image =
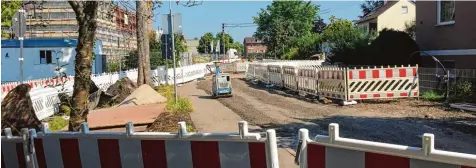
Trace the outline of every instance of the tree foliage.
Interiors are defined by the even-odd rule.
[[[22,5],[22,1],[16,0],[13,0],[9,1],[2,1],[1,4],[1,25],[3,29],[3,27],[10,28],[12,25],[12,18],[16,12],[20,9]],[[8,38],[11,36],[3,30],[1,34],[2,38]]]
[[[314,33],[319,33],[319,34],[323,32],[327,25],[323,20],[324,19],[320,18],[315,21],[314,22],[313,28],[312,31]]]
[[[254,17],[254,23],[258,25],[255,35],[258,38],[263,40],[266,44],[269,52],[273,52],[278,55],[282,55],[291,48],[296,47],[291,41],[291,38],[301,38],[309,35],[314,26],[314,22],[318,17],[319,6],[311,4],[311,1],[305,1],[299,0],[297,1],[273,1],[271,5],[268,5],[266,9],[261,9],[257,16]]]
[[[227,47],[225,48],[236,49],[238,53],[239,54],[245,53],[244,52],[244,47],[242,43],[235,41],[236,42],[232,43]]]
[[[202,36],[201,37],[199,41],[199,44],[197,48],[198,52],[203,54],[204,53],[211,53],[211,50],[210,45],[211,41],[215,42],[215,39],[212,33],[211,32],[207,32]],[[215,47],[214,45],[213,47]]]
[[[370,13],[374,11],[380,7],[384,5],[384,0],[366,0],[365,2],[360,5],[360,7],[362,11],[362,15],[358,17],[362,18],[369,14]]]

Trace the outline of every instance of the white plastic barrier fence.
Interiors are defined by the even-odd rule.
[[[74,81],[74,77],[72,76],[62,79],[45,79],[33,81],[40,84],[34,85],[30,84],[31,90],[30,95],[35,112],[40,120],[44,119],[54,114],[57,104],[60,103],[58,95],[61,91],[72,95]],[[107,73],[92,75],[91,77],[96,86],[103,91],[105,91],[118,80],[122,78],[127,77],[133,81],[137,81],[138,72],[135,70],[122,71],[120,74],[116,72],[114,73]],[[206,67],[209,63],[204,63],[202,64],[198,64],[176,68],[176,79],[177,83],[182,83],[189,82],[202,77],[209,73]],[[156,86],[166,83],[165,74],[166,74],[165,67],[161,66],[156,69],[151,71],[151,82]],[[7,95],[9,91],[19,85],[19,83],[15,83],[5,86],[2,85],[2,98]],[[168,71],[168,80],[169,84],[173,84],[173,69],[169,68]],[[64,83],[64,91],[62,84]]]
[[[369,99],[399,98],[402,97],[418,97],[419,93],[418,78],[418,66],[409,66],[405,67],[404,66],[398,67],[384,67],[376,68],[378,67],[356,69],[356,68],[348,70],[347,78],[348,100]]]
[[[81,132],[67,132],[49,133],[46,128],[43,132],[37,134],[31,129],[27,143],[22,143],[21,138],[9,136],[2,137],[2,151],[6,159],[2,159],[2,165],[8,168],[32,164],[38,167],[82,167],[86,168],[105,167],[134,167],[153,168],[158,167],[197,168],[217,168],[221,167],[232,168],[279,168],[276,137],[275,130],[267,130],[265,139],[258,133],[249,133],[246,120],[239,123],[239,133],[187,133],[185,122],[179,122],[179,128],[177,133],[167,132],[134,132],[133,123],[126,123],[126,132],[90,132],[86,123],[81,125]],[[23,155],[19,147],[26,149],[28,155]],[[30,161],[26,161],[23,156],[32,156]],[[5,141],[9,142],[4,146]]]
[[[318,76],[318,81],[319,83],[318,88],[318,92],[320,96],[343,100],[347,100],[346,80],[345,76],[346,72],[346,68],[336,67],[322,67],[319,69]]]
[[[271,84],[275,85],[279,87],[283,87],[282,69],[281,65],[268,65],[268,75],[269,73],[268,79],[270,83]]]
[[[282,72],[283,83],[284,87],[293,90],[297,90],[297,68],[293,66],[282,66]]]
[[[320,135],[316,136],[314,140],[309,139],[309,134],[307,129],[299,129],[299,142],[295,161],[302,168],[345,168],[349,167],[356,168],[467,168],[476,167],[476,155],[438,150],[434,148],[434,134],[424,134],[422,137],[422,148],[360,140],[345,138],[339,136],[339,125],[332,122],[329,126],[329,136],[324,136]]]
[[[318,91],[318,80],[317,76],[318,68],[321,66],[300,66],[302,67],[298,67],[297,81],[297,85],[298,91],[304,92],[317,95]]]

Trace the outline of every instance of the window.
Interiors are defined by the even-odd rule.
[[[438,23],[439,25],[452,24],[455,22],[455,1],[437,1],[437,7]]]
[[[40,64],[52,64],[52,51],[50,50],[40,50]]]
[[[401,12],[403,13],[401,14],[407,14],[408,12],[408,7],[406,6],[402,6]]]

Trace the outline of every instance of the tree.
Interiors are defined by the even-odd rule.
[[[310,2],[299,0],[297,1],[273,1],[271,5],[268,5],[266,9],[261,9],[257,16],[254,17],[254,23],[258,25],[257,29],[254,35],[258,38],[263,40],[266,44],[269,52],[279,55],[283,55],[290,48],[295,47],[294,44],[290,43],[290,37],[295,37],[299,38],[307,35],[312,29],[315,21],[318,17],[317,13],[319,9],[319,5],[314,5]],[[285,45],[288,48],[284,48]]]
[[[350,21],[343,19],[338,19],[333,16],[330,17],[330,22],[322,34],[323,41],[327,41],[332,44],[331,47],[332,53],[335,55],[330,58],[332,62],[351,62],[359,59],[361,55],[364,55],[365,51],[365,46],[368,46],[372,36],[364,33],[356,26]]]
[[[136,7],[137,37],[137,48],[138,58],[137,62],[138,68],[138,72],[137,85],[139,86],[143,84],[150,84],[150,66],[149,53],[150,55],[149,46],[149,39],[146,35],[147,30],[146,27],[147,20],[151,18],[151,13],[150,9],[147,4],[149,2],[143,1],[136,1]]]
[[[80,127],[80,123],[87,121],[87,116],[89,112],[88,107],[89,94],[91,83],[92,60],[95,37],[95,33],[97,26],[97,12],[100,1],[68,1],[75,13],[79,27],[78,32],[78,44],[76,50],[75,63],[75,67],[74,71],[75,73],[73,89],[72,104],[72,109],[70,114],[69,127],[69,131],[78,131]]]
[[[13,0],[11,1],[2,1],[1,4],[1,24],[2,28],[1,37],[4,38],[10,38],[10,34],[5,32],[4,32],[3,28],[5,27],[10,28],[12,25],[12,18],[16,12],[20,9],[22,5],[22,1],[18,0]]]
[[[365,2],[360,5],[360,7],[362,11],[362,15],[358,17],[362,18],[384,5],[384,0],[366,0]]]
[[[226,48],[235,49],[236,49],[239,54],[245,53],[244,52],[244,47],[242,43],[238,42],[234,41],[236,42],[230,44],[229,47]]]
[[[415,40],[416,38],[415,31],[416,33],[416,25],[414,19],[413,21],[407,22],[405,23],[405,27],[404,31],[413,39]]]
[[[323,19],[321,17],[319,20],[318,18],[315,22],[314,20],[314,24],[313,27],[312,32],[316,33],[320,33],[318,34],[322,33],[327,25],[328,24],[324,23]]]
[[[215,40],[212,33],[211,32],[207,32],[200,38],[198,47],[197,48],[198,52],[203,54],[206,53],[211,53],[211,50],[210,45],[211,41],[215,41]],[[215,47],[214,45],[213,47]]]
[[[223,53],[224,51],[229,51],[227,50],[231,47],[230,46],[234,41],[230,34],[227,34],[225,33],[220,32],[216,34],[216,42],[220,41],[220,53]],[[223,48],[223,42],[225,45],[225,50]],[[216,44],[215,42],[214,44]]]

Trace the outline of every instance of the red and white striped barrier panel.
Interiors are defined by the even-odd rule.
[[[418,66],[398,67],[394,67],[366,68],[356,69],[356,68],[348,70],[347,79],[348,100],[375,99],[395,98],[414,97],[418,97],[419,93]]]
[[[59,78],[43,79],[27,81],[24,81],[24,83],[30,85],[30,87],[31,89],[42,88],[52,85],[53,86],[55,86],[59,84],[73,79],[73,77],[71,76],[67,76],[69,77]],[[7,94],[17,86],[20,85],[20,82],[12,82],[14,83],[10,83],[2,84],[2,92],[5,96]]]
[[[314,141],[310,140],[307,129],[300,129],[299,133],[300,143],[298,146],[295,162],[302,168],[394,168],[472,168],[476,167],[476,155],[462,153],[443,151],[434,149],[434,134],[424,134],[422,138],[423,143],[422,148],[413,147],[352,139],[339,137],[339,125],[332,122],[329,126],[329,136],[325,136],[317,135]]]
[[[282,66],[282,70],[283,86],[286,88],[293,90],[297,90],[297,78],[296,80],[297,74],[297,68],[293,66]]]
[[[275,86],[283,87],[282,70],[282,69],[281,65],[268,65],[268,70],[269,76],[268,76],[270,84],[277,85]]]
[[[299,91],[311,94],[317,94],[318,88],[318,68],[321,66],[300,66],[302,67],[298,67],[298,73],[296,79],[297,77],[298,91]]]
[[[240,122],[239,126],[240,130],[239,133],[187,133],[186,130],[185,122],[179,122],[179,133],[159,132],[133,132],[133,127],[132,123],[126,124],[126,132],[118,133],[89,133],[87,124],[82,124],[82,132],[44,133],[32,134],[35,154],[35,159],[34,163],[38,168],[49,167],[76,167],[80,168],[107,167],[137,167],[150,168],[148,167],[161,168],[217,168],[221,167],[232,168],[261,168],[265,167],[272,168],[279,168],[275,130],[267,130],[267,137],[262,139],[259,133],[248,133],[247,122]],[[2,164],[9,165],[14,165],[19,164],[19,159],[13,160],[2,160]]]

